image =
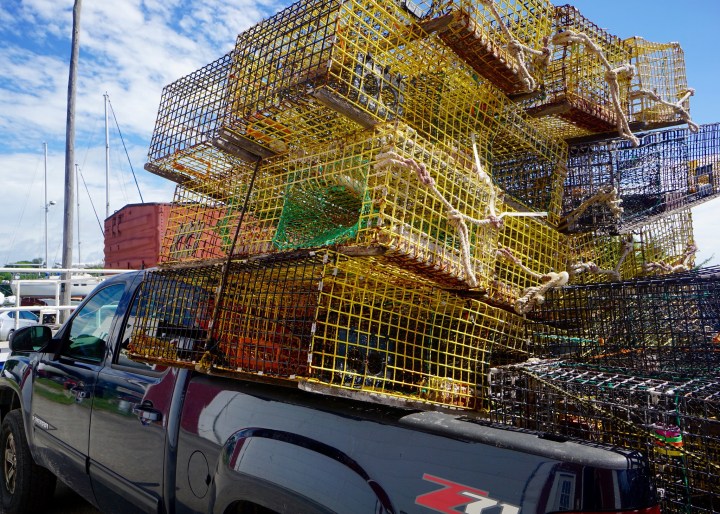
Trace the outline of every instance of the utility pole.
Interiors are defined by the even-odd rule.
[[[73,11],[73,25],[71,55],[69,72],[67,104],[66,141],[64,203],[63,244],[62,259],[62,267],[68,269],[72,267],[72,253],[74,224],[73,219],[75,189],[74,185],[75,179],[73,166],[75,162],[74,153],[75,127],[75,103],[77,83],[76,79],[79,55],[79,36],[80,28],[81,0],[75,0]],[[71,272],[64,272],[65,281],[62,288],[62,304],[70,306],[71,294]],[[62,322],[69,318],[69,312],[63,311]]]
[[[78,256],[77,261],[79,268],[82,262],[81,253],[81,245],[80,222],[80,203],[79,198],[80,194],[79,185],[79,168],[77,162],[75,165],[76,195],[77,200],[75,213],[77,221],[77,242]]]

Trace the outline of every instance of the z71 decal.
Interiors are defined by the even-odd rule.
[[[481,514],[485,509],[494,508],[495,512],[503,514],[518,514],[519,507],[508,504],[501,503],[497,500],[490,498],[488,492],[427,474],[423,474],[423,479],[442,486],[442,488],[416,497],[415,503],[441,513],[450,514],[464,513],[469,514]]]

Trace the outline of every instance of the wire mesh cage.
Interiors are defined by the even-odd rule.
[[[528,216],[511,217],[507,216],[499,232],[496,259],[492,282],[488,293],[489,301],[515,310],[524,315],[532,310],[546,288],[561,286],[559,273],[566,272],[567,238],[553,226],[540,217]]]
[[[245,166],[235,174],[213,180],[189,181],[177,186],[169,212],[167,225],[162,241],[159,264],[168,265],[227,258],[232,250],[232,256],[241,256],[265,254],[275,250],[270,243],[274,234],[274,229],[262,221],[267,218],[280,216],[278,202],[268,204],[258,197],[254,184],[262,169],[258,167],[257,172],[249,166]],[[244,238],[235,238],[239,223],[243,227]]]
[[[547,212],[547,218],[549,222],[556,225],[560,219],[562,207],[563,184],[567,173],[567,164],[568,148],[563,140],[552,136],[547,132],[534,127],[518,109],[507,109],[503,115],[501,126],[497,134],[488,147],[492,178],[496,184],[510,197],[524,205],[523,210]]]
[[[641,225],[636,225],[623,234],[613,236],[605,234],[601,231],[568,235],[568,267],[572,283],[588,283],[614,281],[690,270],[694,264],[697,248],[694,242],[692,216],[691,210],[682,210],[665,216],[656,218]]]
[[[600,28],[581,14],[576,8],[570,5],[555,7],[553,52],[545,74],[543,95],[528,98],[524,103],[528,111],[549,129],[555,129],[559,136],[566,138],[582,136],[591,133],[602,133],[616,131],[626,119],[628,107],[630,49],[621,39]]]
[[[348,390],[361,389],[380,394],[455,407],[476,409],[481,408],[485,393],[485,375],[494,344],[504,348],[522,348],[524,344],[522,319],[488,305],[420,284],[405,272],[376,263],[370,268],[366,262],[355,260],[338,260],[338,267],[331,280],[326,279],[321,296],[312,357],[312,383],[322,383]]]
[[[626,373],[575,365],[561,361],[550,360],[496,368],[490,371],[490,416],[492,420],[519,427],[643,451],[649,459],[656,484],[661,492],[662,512],[715,512],[719,509],[720,437],[720,391],[717,380],[645,378]]]
[[[630,281],[571,286],[548,292],[545,303],[538,309],[538,317],[546,324],[531,328],[538,347],[547,346],[546,354],[571,356],[575,360],[637,371],[645,374],[671,372],[688,376],[707,376],[716,373],[720,360],[720,300],[717,293],[720,288],[720,271],[716,267],[676,274],[650,279],[637,279]]]
[[[163,91],[145,169],[177,183],[182,183],[188,180],[213,179],[227,175],[242,163],[242,158],[249,158],[249,154],[232,150],[223,137],[223,121],[227,107],[229,74],[233,56],[229,53],[198,70],[166,86]]]
[[[437,32],[444,43],[450,47],[479,74],[496,85],[504,92],[509,95],[534,91],[541,82],[549,52],[547,48],[551,33],[554,10],[551,3],[543,0],[519,1],[514,0],[498,2],[493,0],[486,2],[460,0],[456,1],[434,2],[422,0],[404,2],[406,9],[417,17],[416,23],[427,32]]]
[[[470,156],[442,146],[430,144],[408,127],[388,125],[372,131],[365,131],[332,144],[306,149],[305,155],[289,154],[268,159],[263,163],[250,202],[237,240],[243,249],[284,251],[340,245],[366,248],[418,271],[449,287],[483,287],[494,265],[497,228],[489,221],[490,205],[497,195],[496,188],[481,179]],[[459,211],[461,218],[457,221],[449,218],[449,209]]]
[[[629,120],[631,125],[640,129],[651,129],[690,122],[689,114],[690,108],[689,99],[693,92],[687,85],[684,52],[678,42],[662,43],[655,43],[636,36],[625,40],[625,44],[630,48],[632,57],[631,62],[635,69],[630,88],[630,107]]]
[[[463,408],[478,408],[484,397],[484,379],[493,345],[509,350],[523,350],[525,343],[522,319],[494,307],[444,291],[406,271],[371,258],[349,258],[333,252],[286,252],[262,258],[232,262],[228,265],[199,265],[148,272],[134,311],[129,354],[138,359],[236,376],[255,375],[307,381],[309,386],[324,386],[383,395],[404,402],[430,403]]]
[[[320,0],[295,4],[240,35],[237,41],[232,72],[234,78],[227,126],[239,141],[244,139],[269,149],[271,140],[282,149],[304,148],[308,141],[318,142],[307,129],[286,123],[288,112],[304,112],[323,104],[338,118],[349,119],[366,129],[386,121],[403,121],[431,140],[452,141],[468,147],[471,134],[490,141],[507,120],[506,111],[521,112],[498,88],[479,79],[477,74],[465,64],[434,34],[429,35],[412,24],[414,16],[399,5],[369,2]],[[340,137],[347,132],[336,128],[330,119],[318,126],[324,131]],[[537,131],[537,136],[548,140],[548,134]],[[527,119],[518,118],[520,123],[527,124]]]
[[[563,200],[563,230],[572,231],[596,230],[611,233],[677,210],[697,205],[720,195],[720,178],[716,170],[720,164],[720,124],[704,125],[695,133],[688,129],[670,129],[649,133],[639,138],[639,144],[636,148],[628,141],[615,139],[603,142],[574,145],[570,148]]]

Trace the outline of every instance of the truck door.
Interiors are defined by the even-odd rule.
[[[99,509],[104,513],[128,514],[138,512],[160,512],[159,508],[164,497],[164,477],[166,441],[170,407],[178,371],[161,365],[143,363],[128,357],[128,348],[137,311],[139,296],[137,291],[126,311],[117,315],[123,321],[112,339],[112,361],[100,371],[95,390],[96,400],[92,414],[90,438],[90,457],[89,470]]]
[[[127,286],[127,282],[117,280],[104,287],[97,289],[76,311],[57,337],[62,341],[58,354],[42,354],[37,364],[36,377],[33,383],[31,409],[33,439],[40,461],[86,498],[92,498],[93,494],[87,472],[87,462],[91,412],[94,400],[94,388],[99,371],[104,365],[108,339],[113,325],[115,312]]]

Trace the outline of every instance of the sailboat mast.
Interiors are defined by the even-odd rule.
[[[108,113],[108,101],[109,97],[107,91],[104,95],[105,123],[105,177],[106,181],[105,185],[106,193],[106,208],[105,219],[109,218],[109,173],[110,153],[109,136]]]
[[[78,165],[76,162],[75,167],[76,195],[76,200],[77,200],[75,213],[77,220],[77,237],[78,259],[78,267],[81,267],[82,263],[81,254],[81,248],[80,225],[80,205],[79,178]]]
[[[45,215],[44,224],[44,229],[45,235],[44,239],[45,245],[45,262],[44,266],[49,269],[48,252],[48,213],[49,207],[47,195],[48,195],[47,186],[47,143],[45,142],[43,143],[44,151],[44,217]]]

